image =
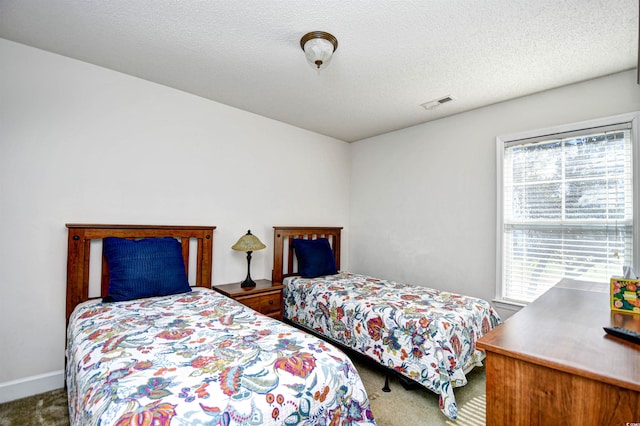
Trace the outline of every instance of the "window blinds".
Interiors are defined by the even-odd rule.
[[[607,281],[613,275],[622,275],[622,265],[631,265],[633,257],[633,207],[631,122],[616,125],[505,143],[503,157],[503,287],[503,299],[529,303],[564,277],[592,281]]]

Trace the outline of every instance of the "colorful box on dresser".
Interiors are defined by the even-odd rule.
[[[610,279],[610,290],[611,310],[628,313],[639,314],[640,316],[640,280],[636,279],[631,279],[614,277]]]

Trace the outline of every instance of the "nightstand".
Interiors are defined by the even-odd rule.
[[[242,288],[239,282],[235,283],[219,285],[214,285],[213,288],[217,291],[261,313],[282,321],[283,311],[282,301],[284,285],[266,280],[255,280],[257,286],[249,288]]]

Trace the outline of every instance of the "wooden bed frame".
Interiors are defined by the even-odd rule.
[[[176,226],[89,224],[66,224],[68,231],[67,285],[66,306],[66,315],[67,321],[76,306],[80,303],[89,300],[89,281],[91,240],[102,239],[108,237],[116,237],[128,239],[133,239],[159,237],[172,237],[182,240],[182,253],[185,264],[185,270],[189,270],[189,240],[197,239],[196,286],[211,288],[212,282],[212,255],[214,226]],[[102,257],[101,290],[100,298],[108,294],[109,272],[106,260],[103,253]]]
[[[337,269],[340,270],[341,244],[341,233],[342,227],[303,227],[281,226],[274,226],[274,264],[272,274],[272,282],[277,283],[282,283],[283,279],[287,277],[297,275],[296,264],[294,261],[293,238],[308,239],[327,238],[332,248]]]

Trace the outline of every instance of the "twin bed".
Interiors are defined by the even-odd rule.
[[[440,395],[440,409],[451,419],[458,413],[452,388],[466,384],[465,371],[480,363],[483,354],[475,348],[475,341],[501,321],[486,301],[339,271],[341,228],[297,227],[274,227],[274,259],[273,282],[285,282],[285,318],[295,327],[262,315],[210,289],[214,227],[190,227],[99,225],[69,225],[68,248],[67,317],[67,384],[71,425],[128,424],[180,425],[375,424],[366,391],[350,359],[326,340],[356,351]],[[102,241],[100,294],[90,296],[91,250],[95,240]],[[190,247],[196,247],[195,256],[190,256]],[[321,339],[299,329],[322,335]]]
[[[67,312],[68,319],[66,380],[69,402],[70,424],[75,425],[282,425],[375,424],[365,389],[355,368],[346,355],[324,341],[274,319],[262,315],[239,303],[211,290],[211,259],[214,227],[155,227],[96,225],[67,225],[69,229],[68,252]],[[101,297],[119,300],[110,302],[90,298],[89,280],[92,240],[103,240]],[[183,261],[183,270],[196,269],[191,275],[198,288],[184,288],[185,277],[178,277],[177,286],[165,286],[166,281],[176,281],[176,268],[159,268],[152,262],[158,258],[174,266]],[[195,261],[189,254],[190,241],[197,241]],[[154,280],[164,280],[160,286]]]
[[[341,227],[274,227],[274,266],[272,281],[284,283],[284,317],[286,321],[330,340],[338,345],[366,356],[417,384],[438,394],[441,411],[449,418],[456,419],[457,407],[453,388],[467,384],[465,372],[480,364],[485,354],[476,348],[477,340],[500,323],[500,317],[487,301],[419,286],[406,285],[357,274],[340,272]],[[313,240],[322,240],[322,244],[312,245]]]

